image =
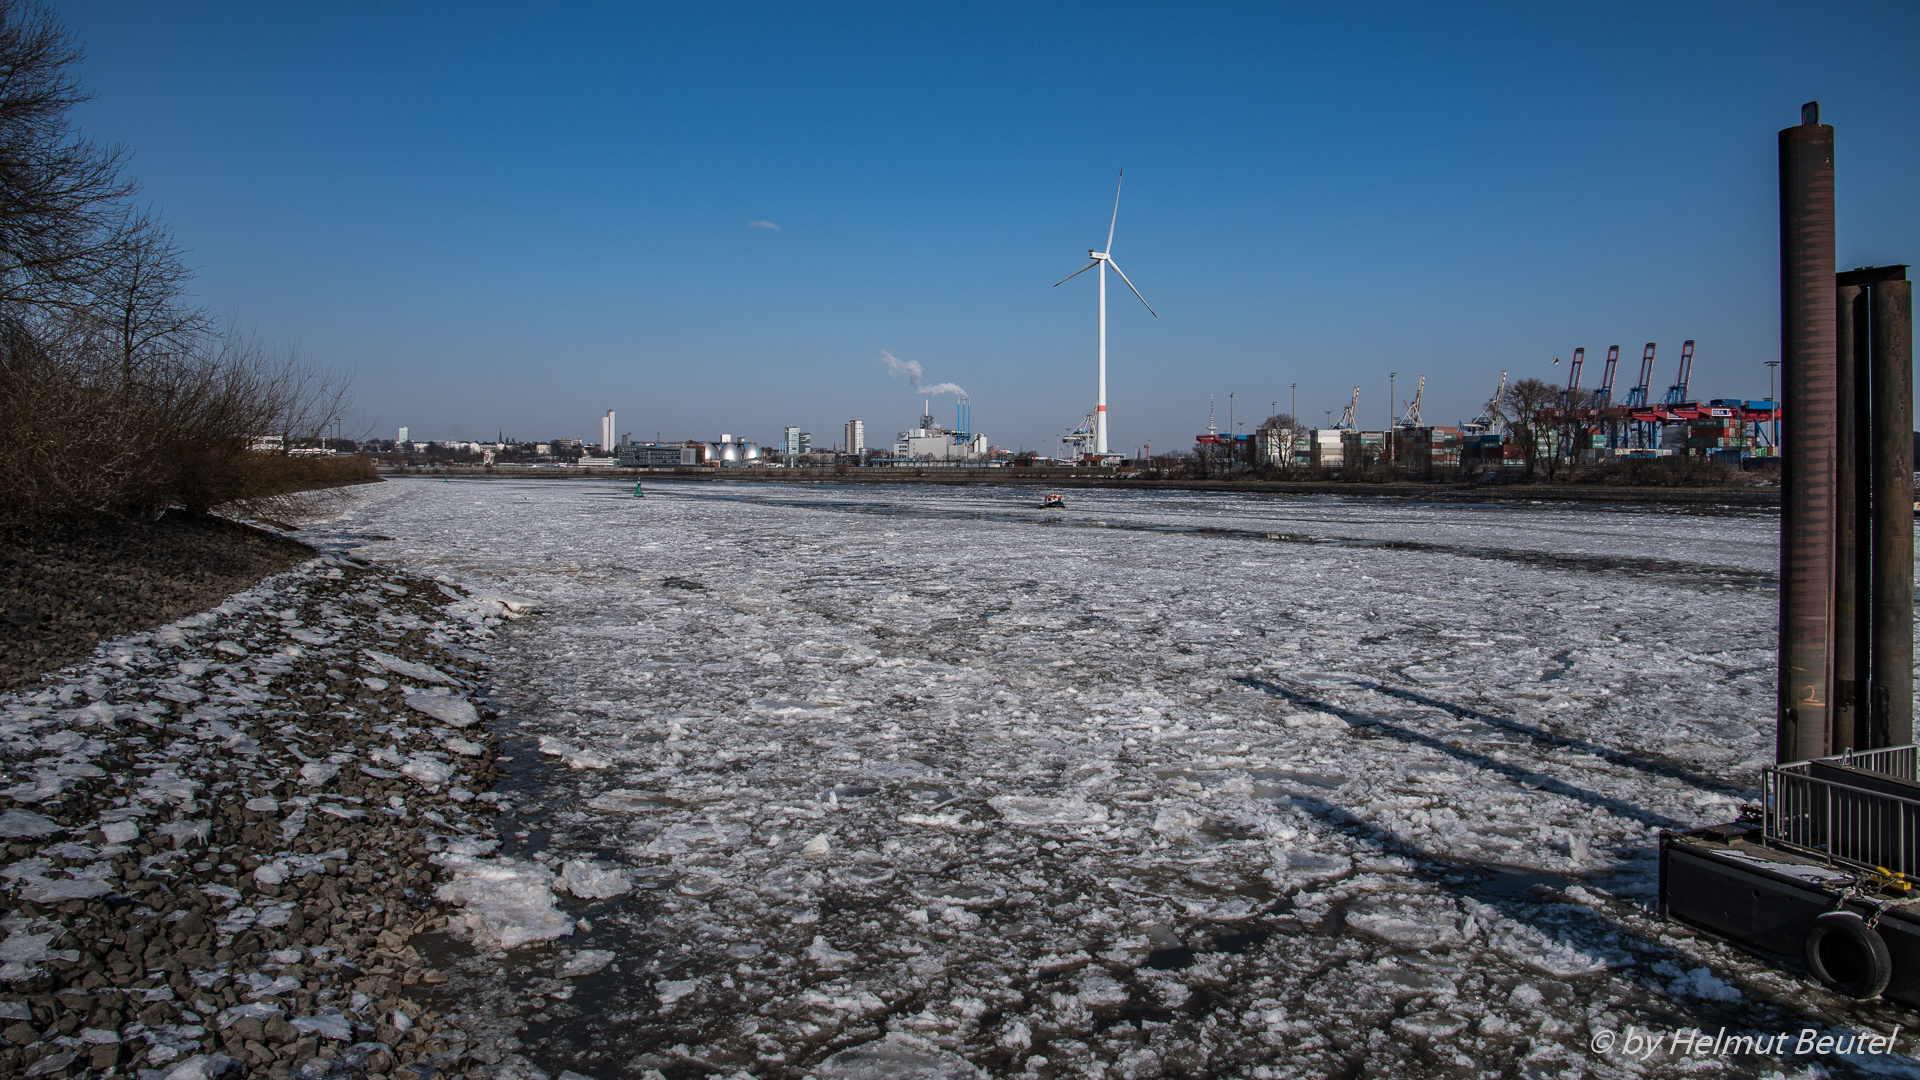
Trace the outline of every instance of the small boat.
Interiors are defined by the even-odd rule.
[[[1043,502],[1041,508],[1046,509],[1064,509],[1066,504],[1063,497],[1059,494],[1047,494]]]

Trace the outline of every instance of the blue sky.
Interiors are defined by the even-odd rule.
[[[134,171],[200,267],[199,297],[222,314],[353,378],[360,428],[378,436],[407,423],[416,438],[594,436],[606,407],[636,436],[773,438],[793,423],[830,445],[853,417],[879,442],[916,419],[920,400],[881,361],[883,349],[969,391],[976,425],[998,445],[1051,450],[1094,401],[1094,274],[1051,289],[1103,241],[1117,170],[1127,169],[1114,255],[1161,315],[1155,320],[1123,291],[1110,296],[1109,391],[1114,450],[1185,448],[1207,422],[1208,395],[1251,422],[1298,387],[1299,414],[1317,424],[1360,384],[1362,423],[1383,426],[1390,370],[1403,398],[1427,375],[1426,420],[1449,424],[1474,415],[1501,372],[1564,379],[1551,360],[1586,345],[1591,386],[1606,346],[1660,343],[1656,393],[1672,379],[1682,339],[1697,339],[1695,395],[1763,397],[1778,348],[1776,134],[1813,98],[1837,129],[1841,266],[1919,260],[1920,7],[1881,6],[1871,27],[1838,5],[1291,5],[167,4],[68,1],[57,8],[87,45],[85,130],[135,150]]]

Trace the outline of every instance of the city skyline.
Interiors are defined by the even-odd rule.
[[[1563,379],[1552,358],[1660,343],[1663,381],[1684,338],[1700,342],[1694,383],[1705,396],[1763,397],[1778,343],[1775,132],[1816,97],[1839,132],[1841,265],[1899,262],[1920,244],[1920,212],[1907,196],[1920,126],[1902,107],[1918,80],[1903,47],[1920,16],[1897,10],[1871,39],[1814,5],[1632,8],[1598,11],[1391,7],[1360,16],[1243,5],[1170,17],[1144,8],[797,11],[741,4],[690,11],[612,5],[536,14],[507,6],[277,9],[60,5],[90,54],[79,74],[97,96],[77,113],[89,136],[130,147],[145,199],[168,217],[198,270],[197,298],[265,338],[355,376],[358,427],[474,434],[505,426],[590,437],[576,417],[590,401],[622,402],[633,431],[775,433],[795,419],[820,432],[860,414],[890,433],[920,395],[891,374],[887,356],[969,389],[998,445],[1049,449],[1093,407],[1094,319],[1084,296],[1049,288],[1064,257],[1101,245],[1118,169],[1128,170],[1120,249],[1162,317],[1114,305],[1109,338],[1112,448],[1181,446],[1205,428],[1207,396],[1285,405],[1296,382],[1301,420],[1317,424],[1360,384],[1362,427],[1386,425],[1388,372],[1428,377],[1425,417],[1447,425],[1474,416],[1502,372]]]

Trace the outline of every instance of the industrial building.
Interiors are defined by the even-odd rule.
[[[687,445],[696,452],[697,459],[693,464],[721,466],[734,466],[760,463],[761,453],[759,446],[743,437],[737,440],[730,434],[723,434],[718,442],[694,442]]]
[[[930,407],[924,412],[918,427],[900,432],[895,441],[894,462],[948,462],[983,461],[988,457],[990,448],[985,435],[967,430],[970,425],[970,401],[962,395],[957,406],[957,430],[941,427],[931,414]]]
[[[673,467],[681,465],[694,465],[699,463],[699,456],[696,450],[689,446],[678,444],[646,444],[624,443],[618,447],[617,464],[622,467]]]

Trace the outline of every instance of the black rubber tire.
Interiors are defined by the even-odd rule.
[[[1823,985],[1857,1000],[1877,998],[1888,984],[1892,973],[1892,962],[1885,940],[1859,916],[1851,912],[1827,912],[1816,919],[1806,938],[1805,961],[1808,969]]]

